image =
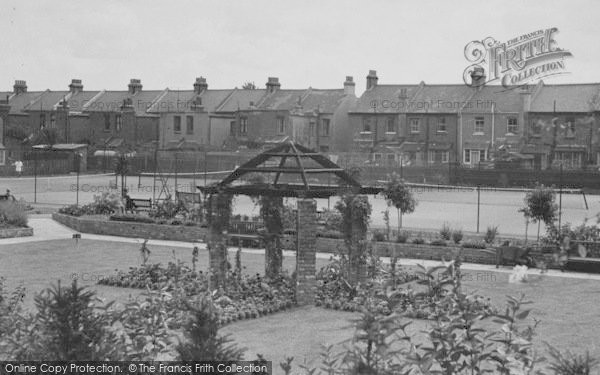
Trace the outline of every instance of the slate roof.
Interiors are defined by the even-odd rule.
[[[67,97],[70,112],[82,112],[85,104],[91,100],[101,92],[99,91],[82,91],[71,94]]]
[[[542,86],[539,93],[532,98],[531,108],[531,112],[551,112],[555,111],[554,104],[556,101],[556,112],[588,112],[594,110],[600,110],[600,83],[590,83],[588,84],[567,84],[545,85]]]
[[[159,97],[164,91],[151,90],[145,91],[144,90],[132,95],[127,91],[102,91],[95,97],[83,106],[83,111],[88,112],[109,112],[120,111],[125,99],[131,98],[133,107],[137,116],[144,116],[148,115],[147,110]]]
[[[167,89],[162,95],[155,100],[152,106],[148,108],[148,113],[167,113],[188,112],[192,111],[192,106],[197,95],[194,90],[173,90]],[[213,112],[230,94],[232,90],[205,90],[200,94],[201,104],[206,112]]]
[[[444,85],[432,85],[424,84],[408,102],[408,105],[403,108],[407,113],[457,113],[460,109],[471,97],[474,93],[474,89],[464,84]]]
[[[309,89],[301,103],[302,107],[302,110],[307,111],[318,110],[322,113],[334,113],[337,108],[346,96],[343,89],[319,90],[321,89]]]
[[[53,91],[47,90],[38,96],[26,106],[24,107],[23,111],[50,111],[54,110],[56,105],[66,97],[69,93],[69,91]]]
[[[399,99],[402,89],[406,89],[407,96],[408,100],[412,99],[422,85],[411,84],[413,85],[378,85],[364,92],[358,100],[355,106],[348,112],[355,113],[400,113],[400,109],[398,103],[402,101]],[[389,104],[383,104],[385,100]],[[396,103],[396,105],[392,105],[392,103]]]
[[[268,110],[291,110],[295,108],[299,100],[301,101],[307,93],[307,90],[299,89],[290,90],[286,89],[286,90],[279,89],[272,93],[267,94],[260,102],[257,106],[259,109]]]
[[[250,104],[251,102],[256,106],[266,94],[266,89],[260,89],[250,90],[238,89],[237,88],[232,91],[230,96],[225,99],[218,108],[215,109],[215,112],[220,112],[231,113],[236,111],[239,109],[244,110],[250,108]]]
[[[26,92],[20,94],[11,96],[9,100],[10,108],[9,114],[26,114],[24,111],[26,108],[28,106],[45,92]]]
[[[518,90],[507,90],[503,87],[498,85],[490,85],[488,86],[484,86],[479,89],[474,91],[474,95],[468,100],[467,105],[463,107],[462,112],[467,113],[489,113],[492,111],[491,104],[492,102],[495,112],[513,113],[522,111],[522,100],[521,95]]]

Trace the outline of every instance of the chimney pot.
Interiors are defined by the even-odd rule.
[[[196,78],[196,80],[193,86],[194,87],[194,91],[196,94],[200,94],[203,91],[207,90],[208,86],[206,79],[207,78],[201,77]]]
[[[367,90],[377,86],[377,84],[378,78],[375,70],[369,70],[369,73],[367,77],[367,84],[366,86]]]
[[[130,82],[128,86],[129,92],[129,93],[133,95],[141,91],[142,91],[142,87],[141,80],[139,79],[130,79]]]
[[[268,93],[271,93],[276,91],[280,88],[281,84],[280,85],[278,77],[268,77],[268,81],[266,84],[266,88]]]
[[[26,81],[24,80],[15,80],[15,83],[13,87],[14,91],[15,94],[19,94],[27,92],[27,88]]]
[[[352,76],[346,76],[346,80],[344,83],[344,94],[347,95],[355,95],[355,83]]]
[[[485,85],[486,79],[486,74],[484,68],[479,66],[476,66],[470,75],[471,77],[471,85],[474,87],[481,87]]]
[[[69,89],[71,93],[76,93],[82,91],[83,91],[82,79],[72,79],[72,81],[70,85],[69,84]]]

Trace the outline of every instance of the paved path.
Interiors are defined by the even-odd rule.
[[[2,245],[54,240],[71,239],[73,235],[78,232],[51,219],[51,215],[44,214],[42,215],[31,215],[29,219],[29,224],[34,230],[34,235],[30,237],[25,237],[4,239],[0,239],[0,252],[2,249]],[[133,238],[114,236],[81,233],[81,239],[129,243],[141,243],[143,240],[139,238]],[[579,279],[600,280],[600,274],[577,273],[573,272],[561,272],[557,270],[549,270],[546,274],[548,276]],[[189,248],[193,246],[197,246],[201,249],[206,249],[206,245],[202,243],[196,243],[177,241],[153,240],[149,240],[148,245]],[[506,268],[496,269],[494,265],[490,265],[471,263],[463,263],[462,268],[466,270],[506,273],[511,273],[512,269]],[[426,267],[440,265],[439,261],[403,258],[400,263],[403,265],[412,266],[420,264]],[[245,248],[241,250],[245,253],[258,254],[264,254],[264,250]],[[329,259],[332,254],[326,253],[317,253],[317,257],[321,259]],[[295,256],[295,252],[291,251],[284,251],[284,256]],[[388,264],[389,258],[383,257],[382,261]],[[230,248],[229,252],[235,252],[237,248]],[[535,269],[532,273],[539,272]]]

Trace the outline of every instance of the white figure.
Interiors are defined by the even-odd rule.
[[[513,283],[526,282],[527,280],[527,275],[528,267],[524,265],[517,265],[513,268],[513,272],[509,275],[509,283]]]

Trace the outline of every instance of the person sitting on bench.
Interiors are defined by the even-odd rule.
[[[134,206],[131,198],[128,193],[128,189],[126,187],[124,190],[124,196],[125,204],[124,209],[125,213],[131,212],[132,214],[133,212],[135,207]]]

